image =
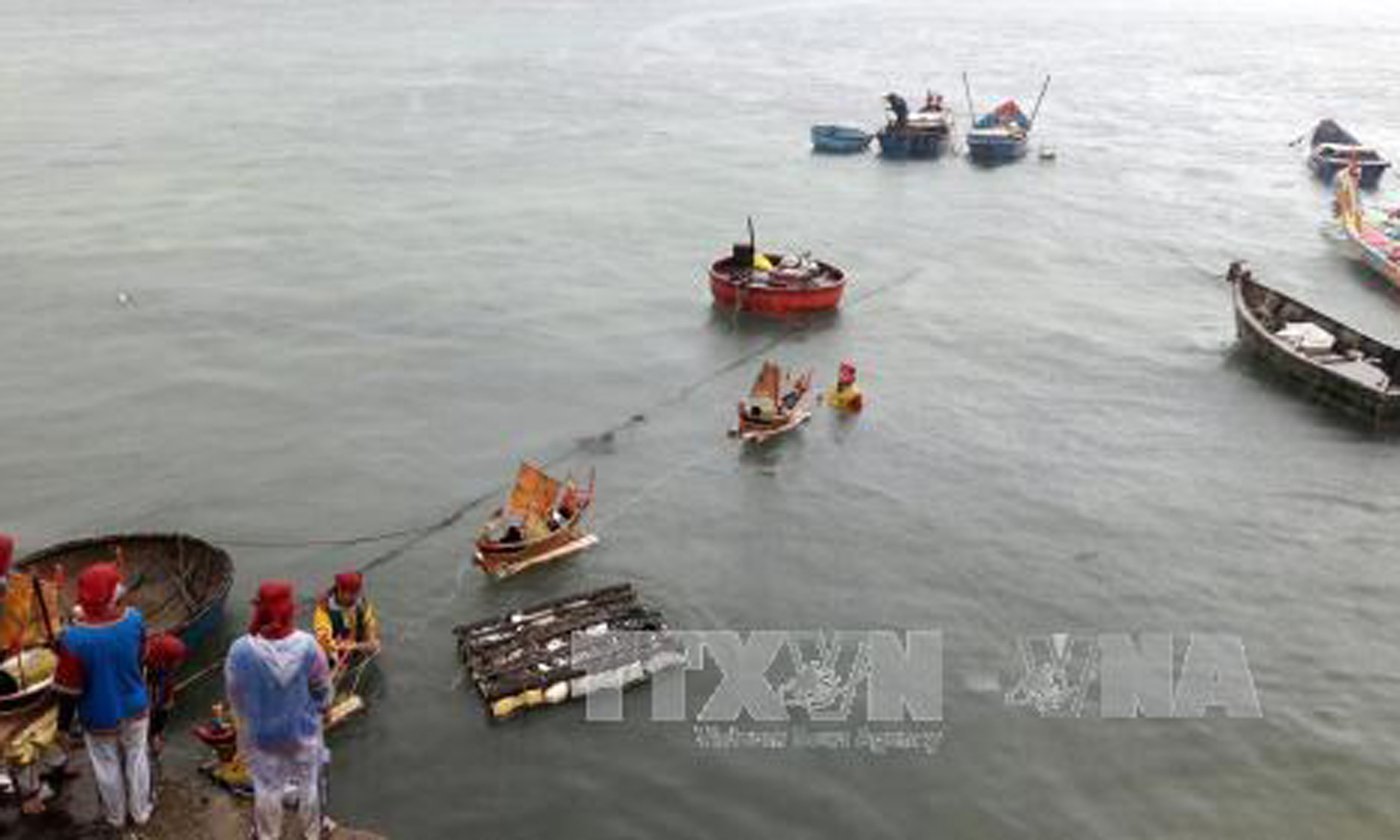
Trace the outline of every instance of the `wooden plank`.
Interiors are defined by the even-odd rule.
[[[512,576],[529,568],[574,554],[590,548],[598,543],[600,539],[595,535],[589,534],[580,538],[533,558],[514,564],[503,564],[491,573],[499,579]]]

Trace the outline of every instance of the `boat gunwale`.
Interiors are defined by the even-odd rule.
[[[843,287],[847,283],[845,270],[823,260],[814,260],[819,270],[816,276],[828,278],[828,282],[814,282],[810,280],[799,280],[790,285],[773,285],[765,281],[755,282],[749,276],[743,277],[741,272],[734,269],[735,256],[727,254],[712,262],[709,269],[710,279],[739,289],[760,290],[765,293],[802,295],[828,291]],[[763,252],[764,256],[776,264],[785,255],[778,252]]]
[[[506,544],[496,540],[477,540],[475,546],[480,557],[496,559],[511,555],[521,554],[538,547],[562,534],[581,531],[575,539],[587,536],[586,529],[581,529],[582,520],[585,514],[591,507],[593,501],[591,495],[579,508],[569,521],[541,536],[534,539]]]
[[[81,550],[135,541],[180,542],[194,543],[207,550],[219,567],[216,579],[209,592],[204,594],[196,608],[191,608],[182,620],[171,625],[163,631],[180,636],[223,604],[231,590],[235,573],[233,560],[226,550],[204,539],[180,532],[140,532],[89,537],[74,539],[44,547],[15,562],[16,570],[51,562]]]

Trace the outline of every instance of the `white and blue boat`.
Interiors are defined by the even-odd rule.
[[[1031,116],[1027,117],[1014,100],[1004,102],[988,113],[974,119],[973,126],[966,135],[968,156],[975,162],[990,164],[1010,162],[1022,158],[1029,147],[1029,136],[1050,81],[1047,76]],[[970,87],[968,91],[969,108],[972,109]]]
[[[877,135],[882,156],[890,158],[909,159],[933,159],[941,156],[948,147],[952,132],[952,115],[943,105],[942,97],[929,92],[923,107],[917,112],[911,114],[904,99],[896,94],[888,94],[884,97],[890,113],[886,125]]]
[[[874,136],[859,128],[835,125],[816,125],[811,127],[810,132],[814,152],[833,154],[849,154],[865,152]]]

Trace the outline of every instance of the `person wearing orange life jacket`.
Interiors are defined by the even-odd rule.
[[[313,627],[316,638],[327,655],[333,662],[348,654],[361,653],[368,654],[377,652],[380,647],[378,619],[373,606],[363,594],[363,575],[357,572],[346,572],[335,575],[335,586],[318,600],[313,617]]]

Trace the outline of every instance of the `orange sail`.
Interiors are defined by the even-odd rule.
[[[559,487],[559,482],[529,463],[522,463],[515,484],[508,501],[508,511],[527,520],[545,518],[552,509]]]
[[[9,577],[8,588],[3,601],[3,613],[0,617],[0,651],[10,651],[41,644],[47,644],[60,630],[59,588],[56,582],[43,580],[22,572],[12,572]],[[37,579],[43,595],[47,613],[42,609],[35,595],[35,583]],[[44,615],[48,616],[49,628],[44,627]]]
[[[780,395],[782,375],[780,367],[774,363],[765,361],[751,390],[750,395],[754,397],[765,397],[772,400],[776,403]]]

